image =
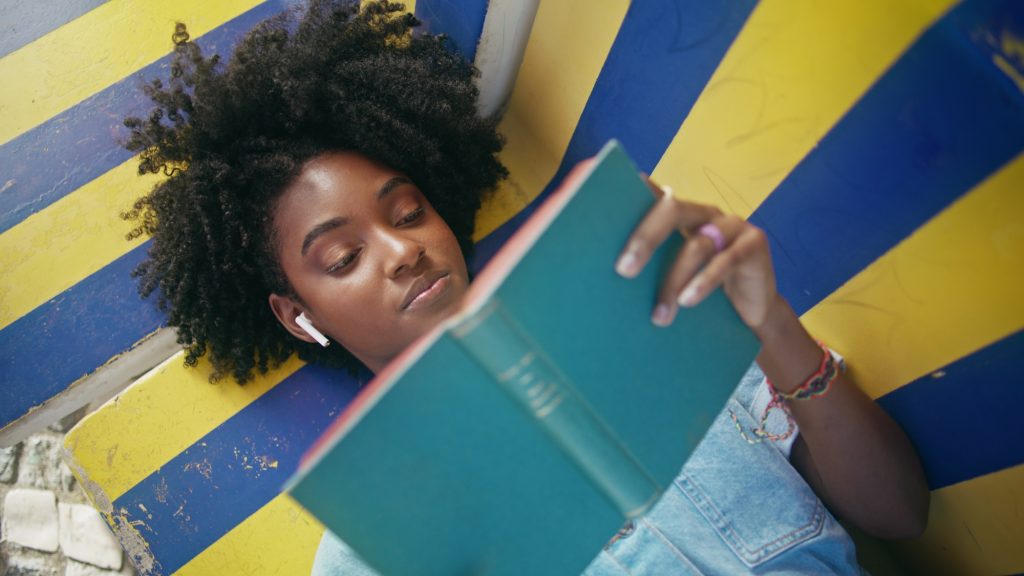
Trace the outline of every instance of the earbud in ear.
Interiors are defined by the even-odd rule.
[[[327,337],[313,326],[310,321],[303,312],[295,318],[296,323],[310,336],[316,340],[321,346],[326,347],[330,344],[330,342]]]

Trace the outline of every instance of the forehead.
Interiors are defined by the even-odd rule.
[[[314,157],[305,164],[297,177],[284,191],[284,197],[301,197],[303,203],[319,200],[335,200],[341,197],[363,197],[369,192],[372,200],[372,193],[378,186],[398,173],[355,152],[330,152]]]
[[[384,183],[400,173],[353,152],[328,152],[315,157],[305,164],[297,177],[284,189],[275,207],[274,220],[279,235],[304,234],[307,227],[314,223],[333,216],[356,216],[361,210],[373,207],[377,202],[375,193]]]

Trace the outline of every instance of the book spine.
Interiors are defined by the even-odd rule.
[[[526,410],[561,449],[583,472],[626,518],[634,518],[644,513],[657,499],[664,490],[620,441],[564,375],[495,297],[486,306],[453,330],[454,339],[486,370],[514,401]]]

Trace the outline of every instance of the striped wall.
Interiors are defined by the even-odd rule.
[[[1024,497],[1024,433],[1014,416],[1024,394],[1013,360],[1024,355],[1024,52],[1024,4],[1010,0],[876,0],[824,5],[804,0],[633,2],[542,3],[502,129],[509,140],[503,158],[514,176],[479,217],[479,267],[571,166],[616,136],[651,175],[684,194],[748,218],[768,230],[781,289],[814,332],[846,355],[858,382],[904,426],[922,454],[933,493],[932,520],[924,537],[898,546],[901,557],[922,573],[1011,574],[1024,572],[1024,521],[1011,505]],[[142,79],[166,75],[172,22],[182,18],[206,49],[225,53],[253,23],[290,5],[286,0],[163,3],[149,0],[80,3],[81,11],[33,19],[39,26],[0,47],[0,271],[0,423],[16,419],[157,329],[163,322],[150,303],[138,300],[127,272],[144,254],[145,242],[125,242],[118,212],[153,183],[135,176],[132,159],[118,145],[121,117],[147,109],[137,88]],[[307,443],[356,392],[358,381],[292,363],[250,386],[206,385],[204,371],[185,370],[174,357],[70,433],[66,444],[81,480],[145,572],[207,574],[272,567],[281,573],[307,573],[321,527],[278,491]],[[465,3],[460,14],[447,2],[420,0],[414,8],[432,31],[448,31],[458,49],[471,55],[483,21],[483,0]]]
[[[0,290],[0,428],[27,414],[161,328],[163,320],[151,301],[140,300],[129,273],[145,256],[145,243],[124,241],[129,228],[118,215],[154,184],[154,179],[135,177],[136,165],[121,145],[127,134],[121,123],[126,115],[145,115],[149,108],[139,88],[145,79],[169,76],[170,30],[183,13],[199,15],[185,21],[204,49],[227,52],[242,35],[257,22],[288,7],[288,0],[218,2],[216,8],[201,10],[202,2],[171,4],[138,0],[111,0],[0,59],[0,77],[7,79],[0,95],[0,270],[4,270]]]

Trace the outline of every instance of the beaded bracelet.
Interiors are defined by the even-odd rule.
[[[832,385],[839,373],[839,366],[831,352],[820,340],[818,344],[824,353],[818,370],[814,373],[802,384],[791,392],[779,392],[769,380],[768,384],[773,396],[787,400],[807,400],[812,398],[824,396],[829,392]]]

